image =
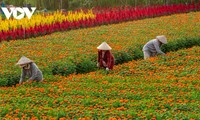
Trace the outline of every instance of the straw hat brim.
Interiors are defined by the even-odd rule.
[[[16,65],[22,65],[32,63],[33,61],[28,58],[27,58],[24,56],[22,56],[18,62],[17,61]]]
[[[102,50],[111,50],[112,48],[105,42],[102,43],[102,44],[97,47],[97,49]]]
[[[22,65],[32,63],[34,61],[31,61],[29,62],[17,63],[15,64],[18,65]]]
[[[165,36],[157,36],[156,39],[158,39],[161,43],[166,44],[167,44],[167,40]]]

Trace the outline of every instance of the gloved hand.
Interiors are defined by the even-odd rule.
[[[110,68],[106,67],[106,71],[109,71],[109,69]]]

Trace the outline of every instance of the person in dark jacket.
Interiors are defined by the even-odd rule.
[[[106,42],[104,42],[99,46],[97,47],[98,51],[98,60],[97,67],[101,68],[105,68],[108,72],[108,70],[112,70],[115,62],[114,61],[114,57],[111,52],[111,48],[112,49]]]
[[[37,82],[42,81],[43,81],[43,77],[42,73],[35,63],[31,60],[28,58],[24,56],[23,55],[16,65],[18,65],[22,68],[22,72],[21,77],[19,83],[20,84],[25,81],[26,76],[27,77],[29,78],[27,82],[32,80],[39,81]]]

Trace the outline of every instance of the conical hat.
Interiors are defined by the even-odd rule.
[[[165,36],[163,35],[155,37],[161,42],[164,44],[168,43],[167,42],[167,40]]]
[[[97,49],[102,50],[111,50],[112,48],[105,42],[104,42],[99,46],[98,45]]]
[[[28,64],[29,63],[34,62],[28,58],[24,56],[22,56],[16,65]]]

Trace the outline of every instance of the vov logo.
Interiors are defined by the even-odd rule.
[[[1,8],[5,15],[8,20],[11,16],[12,14],[14,18],[19,20],[23,18],[24,18],[25,14],[28,18],[29,20],[35,11],[36,9],[36,7],[31,7],[31,11],[32,10],[31,12],[27,7],[21,7],[23,8],[17,7],[11,7],[9,12],[8,8],[4,7]],[[18,11],[20,13],[18,16]]]

